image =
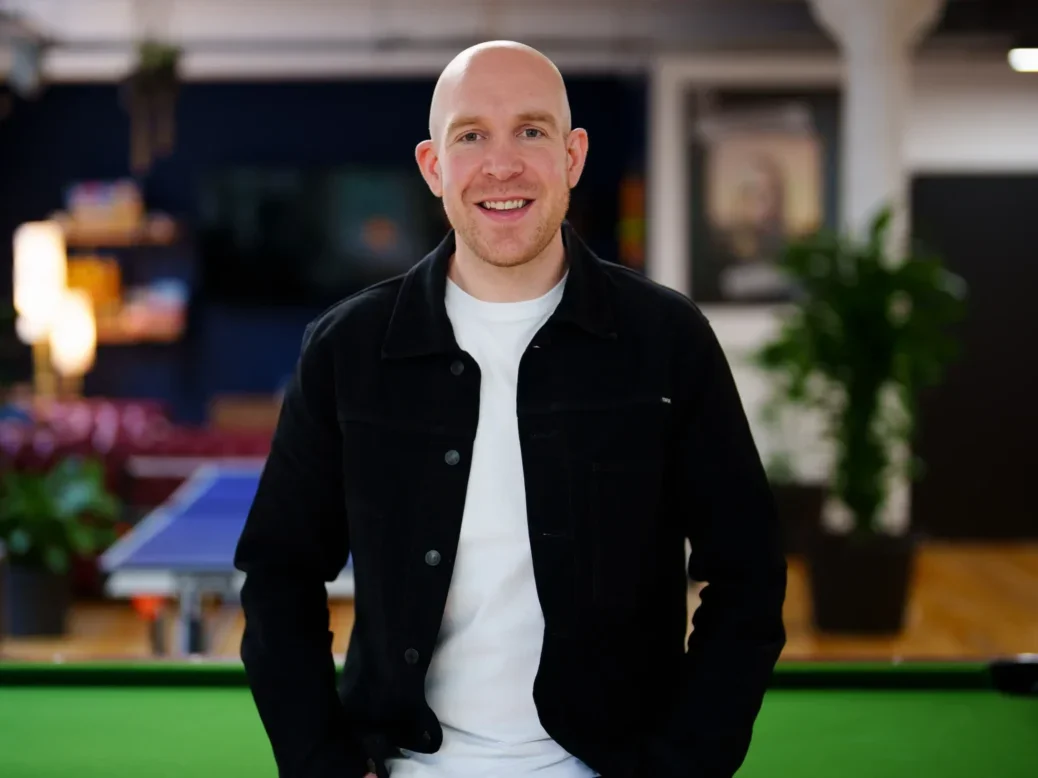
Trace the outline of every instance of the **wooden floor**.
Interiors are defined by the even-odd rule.
[[[790,577],[785,616],[789,638],[783,659],[982,659],[996,656],[1038,652],[1038,544],[995,546],[929,545],[920,555],[904,633],[896,638],[868,640],[819,635],[812,628],[806,576],[798,559],[790,559]],[[10,639],[0,644],[0,657],[7,659],[64,660],[150,658],[148,630],[128,605],[122,602],[78,605],[72,616],[69,635],[59,639]],[[236,658],[243,622],[237,608],[213,614],[212,656],[223,658]],[[333,604],[334,653],[344,654],[354,614],[350,603]],[[690,603],[694,608],[698,600],[694,591],[690,591]]]

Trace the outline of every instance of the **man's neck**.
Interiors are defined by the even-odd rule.
[[[486,302],[517,302],[539,298],[546,294],[558,284],[564,276],[566,268],[564,247],[560,231],[544,250],[535,258],[518,266],[508,267],[496,266],[479,258],[463,243],[459,241],[450,262],[448,273],[449,278],[469,295]]]

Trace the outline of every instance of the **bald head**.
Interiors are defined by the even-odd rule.
[[[436,84],[431,103],[429,119],[430,138],[437,144],[441,144],[448,128],[460,118],[471,118],[480,114],[482,102],[490,103],[504,95],[528,99],[530,112],[550,110],[561,134],[569,133],[572,123],[569,101],[562,75],[552,61],[531,46],[511,41],[490,41],[473,46],[461,52],[444,69]]]
[[[444,70],[435,87],[429,117],[430,137],[418,143],[415,152],[419,168],[432,193],[440,199],[457,237],[457,255],[489,267],[516,268],[548,255],[562,257],[561,225],[568,211],[570,191],[581,178],[588,147],[587,131],[573,127],[566,91],[559,69],[541,53],[517,42],[493,41],[469,48],[454,58]]]

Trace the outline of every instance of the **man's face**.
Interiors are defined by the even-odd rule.
[[[441,197],[448,217],[459,238],[481,260],[502,267],[517,266],[538,257],[554,237],[567,213],[570,189],[578,182],[586,155],[586,133],[582,130],[569,131],[565,95],[546,67],[506,51],[472,62],[443,97],[439,123],[434,125],[434,138],[419,145],[418,160],[433,193]]]

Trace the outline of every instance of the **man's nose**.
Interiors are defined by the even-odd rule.
[[[521,156],[512,143],[500,142],[491,145],[486,154],[483,165],[483,171],[485,175],[501,180],[506,180],[521,174],[523,170],[523,162]]]

